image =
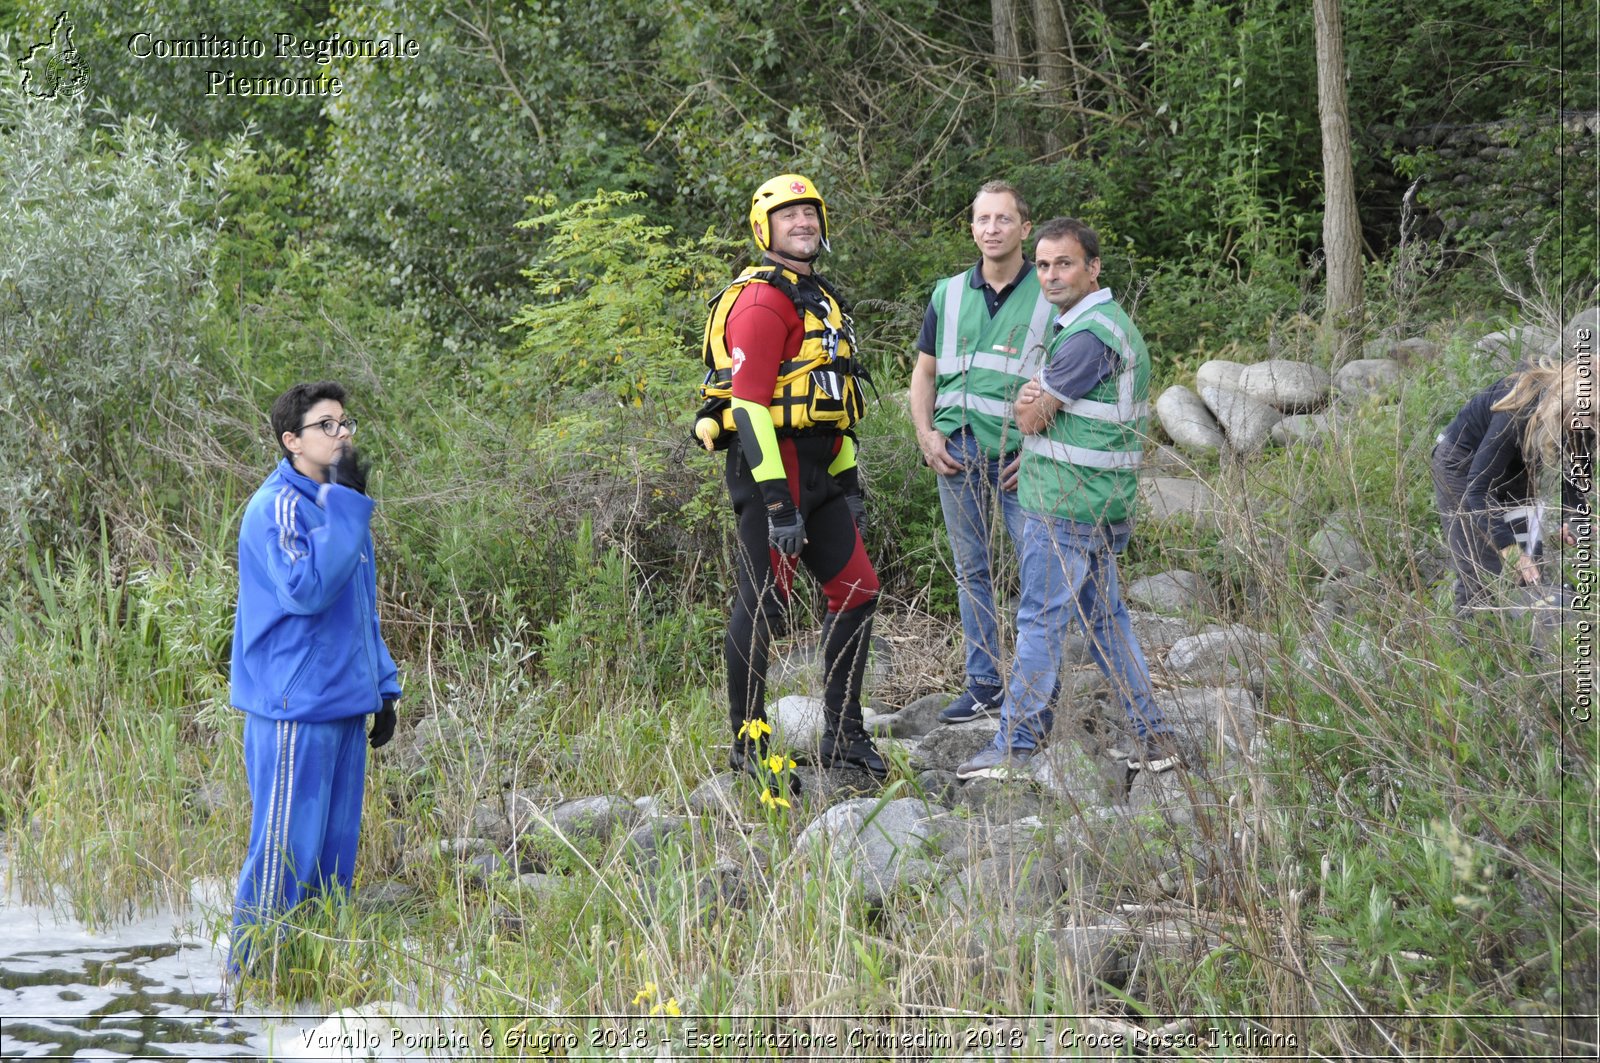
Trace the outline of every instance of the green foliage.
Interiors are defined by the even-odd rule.
[[[0,546],[15,546],[28,521],[69,519],[95,503],[94,493],[118,475],[123,449],[152,434],[158,422],[193,399],[199,331],[213,296],[207,269],[212,235],[191,216],[202,211],[210,193],[189,171],[183,143],[145,121],[128,117],[101,131],[92,127],[82,100],[35,100],[25,95],[12,78],[0,81],[0,330]]]
[[[690,385],[704,374],[697,352],[705,314],[698,296],[717,287],[725,273],[728,244],[709,231],[696,241],[676,239],[670,226],[650,224],[641,213],[623,213],[619,208],[642,199],[642,193],[600,193],[557,210],[553,196],[534,200],[543,211],[518,223],[521,228],[546,230],[542,253],[525,274],[538,301],[522,306],[510,327],[526,333],[518,351],[494,370],[487,389],[497,398],[520,394],[553,395],[561,391],[603,390],[638,407],[656,390],[689,403]]]

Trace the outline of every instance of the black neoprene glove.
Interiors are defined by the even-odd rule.
[[[792,557],[800,554],[805,544],[805,521],[791,501],[768,505],[769,542],[780,554]]]
[[[351,444],[345,443],[341,448],[339,454],[329,468],[329,481],[355,490],[363,494],[367,494],[367,469],[364,461]]]
[[[861,494],[846,495],[846,502],[859,535],[864,543],[866,538],[868,525],[866,508],[864,498]]]
[[[374,714],[372,728],[369,734],[369,742],[372,748],[380,748],[391,740],[397,724],[397,713],[395,707],[396,698],[384,698],[381,710]]]
[[[868,525],[866,506],[860,480],[858,467],[852,465],[835,476],[835,480],[844,492],[846,502],[859,535],[865,543]]]

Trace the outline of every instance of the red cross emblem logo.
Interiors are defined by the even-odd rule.
[[[805,183],[801,181],[793,181],[790,186],[791,191],[796,194],[802,194],[807,191],[807,187]]]

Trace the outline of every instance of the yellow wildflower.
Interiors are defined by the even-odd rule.
[[[796,766],[796,762],[780,754],[774,753],[763,762],[768,769],[775,775],[780,773],[787,769],[791,769]]]
[[[767,721],[760,719],[753,719],[744,721],[737,734],[737,738],[747,738],[758,739],[765,735],[771,734],[772,730]]]
[[[674,996],[662,1003],[656,1005],[651,1008],[650,1014],[654,1015],[681,1016],[681,1010]]]
[[[779,807],[787,809],[791,807],[790,803],[786,798],[780,797],[775,797],[770,791],[764,790],[760,793],[760,801],[767,806],[776,808]]]
[[[657,989],[656,983],[647,981],[634,997],[632,1003],[636,1006],[641,1004],[655,996]]]

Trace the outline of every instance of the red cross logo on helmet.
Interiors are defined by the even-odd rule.
[[[791,183],[789,187],[792,192],[796,194],[803,194],[808,190],[805,183],[797,180]]]

